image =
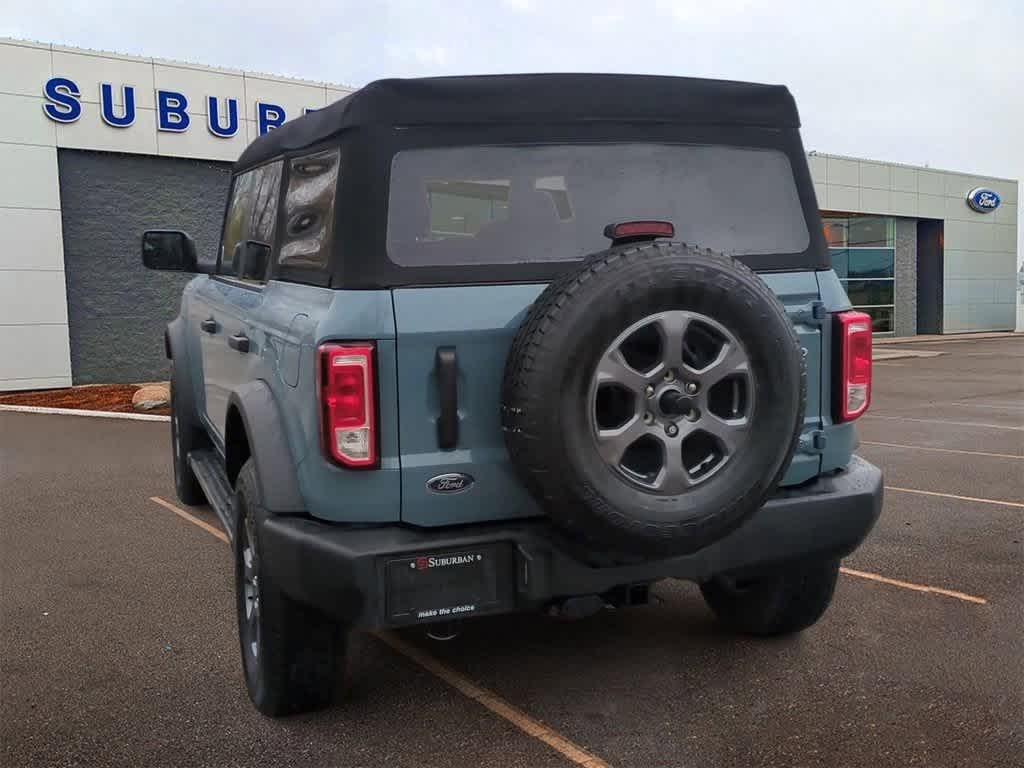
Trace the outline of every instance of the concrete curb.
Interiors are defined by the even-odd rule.
[[[1002,331],[1000,332],[982,332],[935,335],[925,335],[901,337],[891,337],[873,338],[874,346],[913,344],[927,344],[963,341],[975,341],[1024,338],[1024,332]]]
[[[881,361],[910,358],[931,358],[946,355],[946,352],[938,351],[912,350],[899,350],[883,350],[874,350],[872,357],[873,361]]]
[[[166,415],[126,413],[59,408],[35,406],[7,405],[0,405],[0,412],[32,413],[37,414],[92,417],[157,422],[170,422],[170,417]]]

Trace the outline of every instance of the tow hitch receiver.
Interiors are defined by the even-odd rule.
[[[650,583],[638,583],[618,586],[601,595],[587,595],[567,598],[551,604],[548,608],[548,615],[557,618],[567,620],[574,620],[588,617],[597,613],[606,607],[612,607],[616,608],[639,605],[644,605],[650,602]]]

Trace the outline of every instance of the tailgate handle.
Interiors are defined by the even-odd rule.
[[[455,347],[440,347],[436,349],[435,362],[435,371],[438,387],[440,406],[440,414],[436,421],[438,444],[442,450],[454,450],[457,446],[459,426],[458,409],[457,360]]]

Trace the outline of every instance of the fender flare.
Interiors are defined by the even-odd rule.
[[[234,437],[232,423],[231,412],[237,410],[256,470],[257,481],[264,506],[269,514],[296,514],[305,512],[305,505],[300,491],[296,469],[279,406],[268,384],[262,380],[254,380],[243,385],[230,394],[228,406],[228,428],[225,435],[225,456],[229,470],[229,479],[234,482],[230,469],[234,461],[229,454]]]
[[[182,413],[198,429],[202,423],[195,403],[194,384],[187,350],[185,326],[183,319],[179,316],[166,326],[164,335],[165,355],[170,362],[171,374],[170,386],[175,390],[175,397],[180,417]]]

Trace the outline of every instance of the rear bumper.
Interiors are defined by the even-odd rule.
[[[671,578],[702,582],[717,574],[758,568],[803,558],[837,558],[849,554],[862,542],[878,518],[882,503],[881,470],[856,456],[844,471],[798,489],[781,491],[741,527],[718,542],[695,553],[663,560],[611,567],[594,567],[573,554],[573,545],[542,519],[430,530],[396,525],[356,529],[300,517],[265,517],[259,534],[263,562],[275,584],[289,595],[359,628],[381,628],[448,619],[460,615],[482,615],[537,608],[555,599],[579,595],[602,594],[618,586]],[[457,560],[415,597],[395,595],[417,577],[417,556],[425,570],[427,556],[465,556],[487,563],[482,572],[476,569],[471,585],[459,584],[461,566]],[[408,610],[413,603],[434,600],[437,610]],[[403,586],[396,590],[396,576]]]

